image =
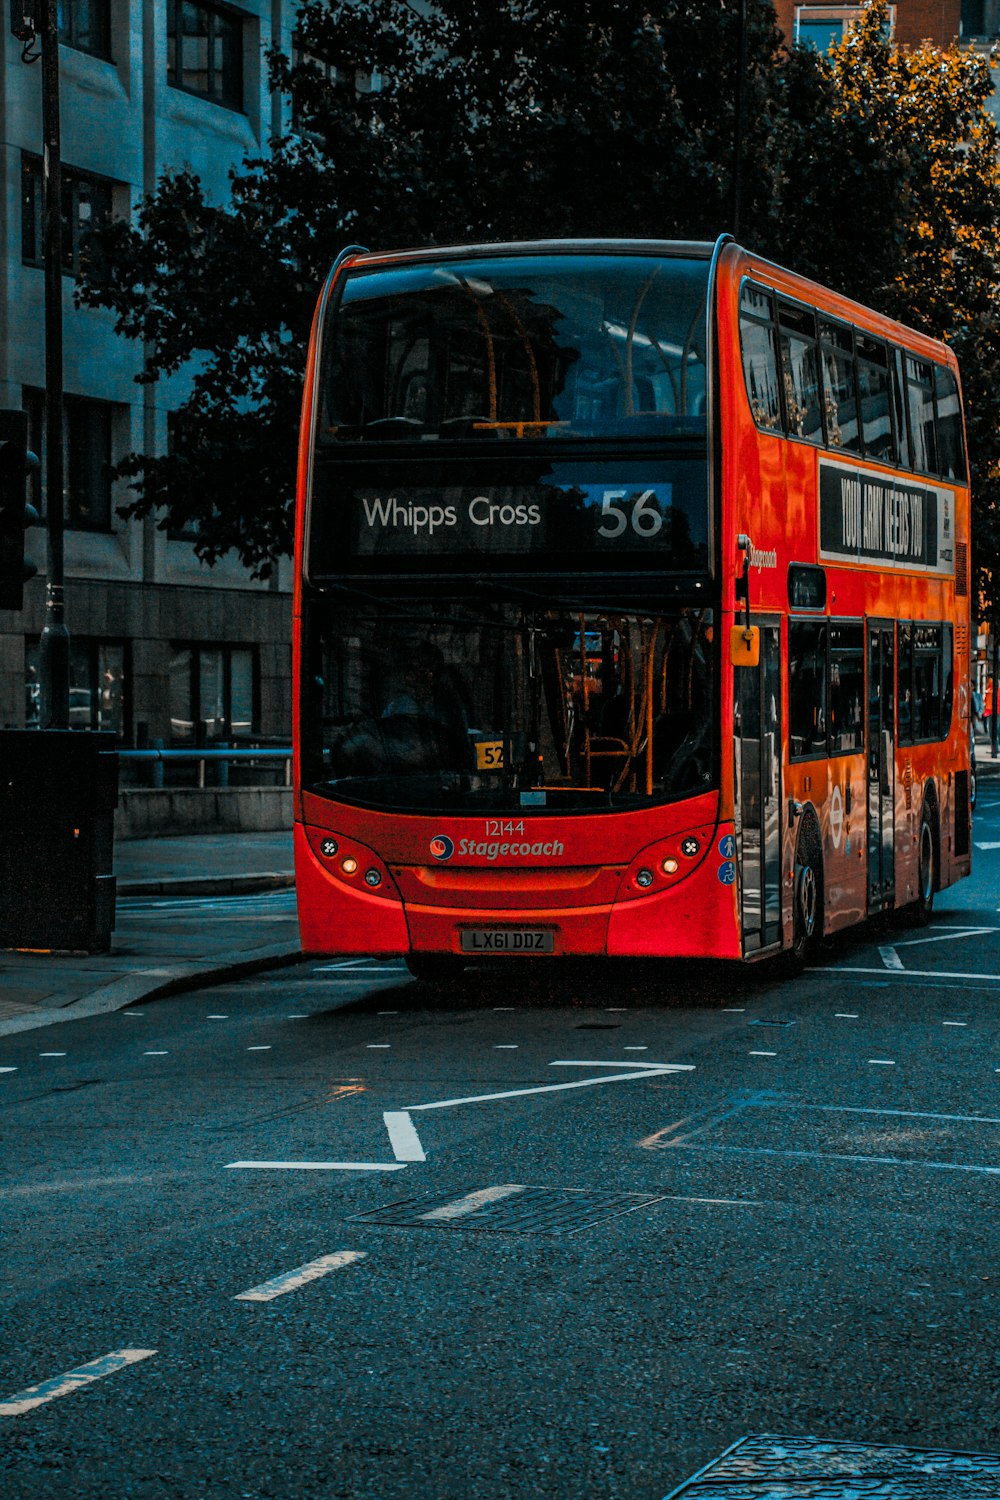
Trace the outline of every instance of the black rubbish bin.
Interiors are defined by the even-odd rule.
[[[0,730],[0,947],[45,950],[61,949],[95,953],[108,951],[115,922],[115,881],[113,869],[113,818],[118,796],[118,762],[114,734],[78,731]]]

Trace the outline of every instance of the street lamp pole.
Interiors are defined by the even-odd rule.
[[[743,149],[743,120],[745,108],[746,44],[746,0],[738,0],[737,10],[736,61],[733,124],[733,147],[731,181],[731,231],[735,239],[739,239],[741,212]]]
[[[41,683],[43,728],[64,729],[69,728],[69,634],[65,619],[64,578],[63,347],[62,286],[62,213],[58,9],[57,0],[44,0],[42,35],[43,216],[45,369],[45,419],[47,561],[46,616],[41,638]]]

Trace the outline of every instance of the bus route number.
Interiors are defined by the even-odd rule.
[[[525,830],[524,821],[501,820],[487,819],[485,823],[485,837],[502,837],[506,835],[523,834]]]
[[[602,521],[598,528],[598,536],[610,539],[620,538],[629,528],[641,539],[651,539],[662,530],[664,520],[652,489],[646,489],[633,499],[630,514],[626,509],[629,493],[625,488],[604,491],[601,509]]]
[[[475,744],[477,767],[479,771],[490,770],[500,770],[504,769],[503,740],[479,741]]]

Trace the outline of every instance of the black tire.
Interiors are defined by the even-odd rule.
[[[922,808],[918,841],[918,898],[906,908],[907,916],[914,925],[925,926],[931,921],[937,880],[937,820],[935,811],[926,801]]]
[[[819,835],[814,823],[809,822],[803,829],[797,842],[794,875],[793,898],[794,930],[792,944],[786,953],[786,968],[790,974],[800,973],[822,930],[823,888],[822,856]]]

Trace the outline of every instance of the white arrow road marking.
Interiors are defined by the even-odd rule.
[[[485,1204],[498,1201],[525,1190],[525,1186],[511,1184],[491,1187],[472,1192],[450,1203],[436,1208],[419,1216],[422,1221],[431,1222],[450,1221],[474,1212]]]
[[[335,1270],[365,1258],[365,1252],[346,1250],[327,1255],[281,1275],[236,1296],[233,1300],[260,1302],[269,1301],[294,1290]]]
[[[383,1118],[389,1134],[390,1142],[397,1162],[421,1162],[427,1159],[408,1113],[404,1111],[384,1112]]]
[[[152,1357],[158,1351],[151,1349],[122,1349],[93,1360],[71,1371],[28,1388],[0,1404],[0,1416],[18,1416],[49,1401],[68,1394],[129,1365]]]
[[[652,1067],[644,1063],[631,1065],[635,1071],[610,1075],[558,1085],[538,1086],[475,1096],[461,1097],[407,1106],[409,1112],[453,1107],[467,1104],[583,1088],[650,1077],[659,1077],[672,1072],[693,1070],[694,1065],[669,1064]],[[602,1063],[598,1066],[630,1066],[616,1062]]]

